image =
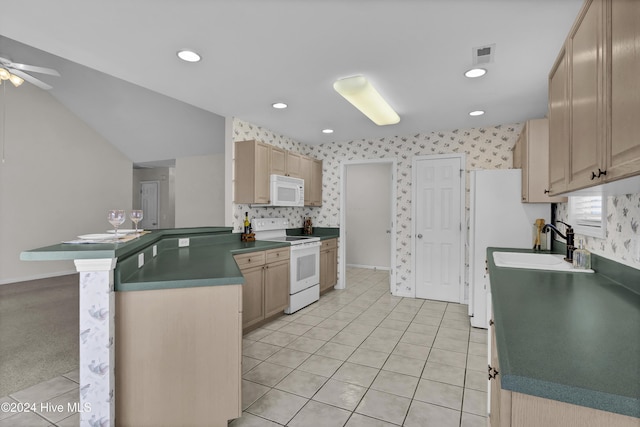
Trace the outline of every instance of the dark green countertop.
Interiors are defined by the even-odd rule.
[[[148,255],[149,261],[141,268],[137,268],[135,257],[116,266],[115,279],[115,291],[134,291],[235,284],[244,284],[244,279],[233,257],[236,254],[290,246],[286,243],[260,241],[252,242],[241,242],[239,234],[232,234],[226,238],[222,238],[217,242],[180,248],[175,246],[164,249],[155,257]]]
[[[495,251],[533,252],[528,250],[488,248],[487,253],[490,274],[491,292],[502,388],[513,391],[640,418],[640,296],[629,283],[621,283],[601,273],[594,264],[595,274],[573,273],[496,267],[491,254]],[[640,271],[620,265],[620,277],[640,283]]]
[[[339,238],[340,229],[335,227],[314,227],[312,231],[311,237],[318,237],[322,240],[330,239],[335,238]],[[296,228],[292,229],[287,229],[287,235],[298,236],[303,235],[303,228]]]
[[[175,237],[188,237],[202,235],[207,235],[228,234],[232,232],[232,227],[196,227],[189,228],[154,230],[135,239],[124,243],[108,243],[74,244],[62,243],[25,251],[20,254],[20,259],[24,261],[50,261],[84,259],[121,258],[136,252],[145,247],[163,239]]]

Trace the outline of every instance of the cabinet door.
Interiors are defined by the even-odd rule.
[[[268,203],[270,198],[270,184],[269,180],[270,168],[270,146],[263,143],[257,142],[255,150],[255,160],[254,164],[255,172],[255,195],[254,197],[255,203]],[[236,171],[236,173],[246,173],[246,169],[245,171]]]
[[[327,286],[331,288],[337,284],[337,248],[333,248],[328,251],[327,262],[328,262],[327,267],[327,279],[328,281]]]
[[[323,292],[329,288],[329,274],[328,270],[329,258],[329,250],[321,250],[320,255],[319,261],[320,266],[319,267],[319,271],[320,291]]]
[[[311,178],[310,201],[309,206],[322,206],[322,161],[320,160],[313,159],[312,163],[311,174]]]
[[[264,302],[265,318],[282,311],[289,306],[289,262],[287,262],[272,263],[265,265],[264,284]]]
[[[270,174],[285,175],[287,174],[287,156],[288,152],[283,149],[275,147],[270,147],[271,164],[270,165]]]
[[[489,373],[497,373],[494,378],[490,379],[491,393],[490,423],[491,427],[511,427],[511,391],[501,389],[500,370],[495,335],[495,322],[490,328],[489,332],[491,343],[491,368],[495,368]]]
[[[549,127],[547,119],[535,119],[527,122],[521,135],[523,144],[522,153],[523,172],[522,181],[523,189],[522,196],[522,200],[529,203],[554,203],[567,201],[566,197],[551,197],[548,195],[549,157]]]
[[[265,315],[263,301],[263,266],[260,266],[242,270],[245,282],[242,288],[243,295],[242,299],[243,309],[242,316],[244,329],[264,319]]]
[[[604,166],[602,161],[605,138],[603,83],[603,18],[603,0],[591,0],[578,18],[577,22],[569,36],[568,44],[570,49],[569,64],[570,99],[571,111],[569,175],[568,189],[573,190],[592,185],[594,180],[605,179],[593,176]]]
[[[640,168],[640,23],[640,1],[610,1],[610,35],[608,47],[610,52],[610,88],[609,92],[611,132],[606,151],[607,173],[607,180],[615,179],[640,174]]]
[[[301,159],[301,169],[302,179],[304,179],[304,206],[310,206],[311,200],[312,175],[313,163],[313,159],[308,157],[303,156]]]
[[[301,161],[302,157],[300,154],[292,152],[287,152],[287,176],[291,176],[291,177],[304,179],[303,177]]]
[[[528,200],[528,176],[529,172],[528,170],[527,157],[528,122],[526,122],[518,138],[513,151],[513,168],[515,169],[519,168],[522,170],[521,187],[521,199],[523,202]]]
[[[568,161],[569,135],[569,109],[567,87],[567,65],[566,50],[564,46],[550,74],[549,81],[549,162],[549,186],[550,194],[554,195],[561,193],[566,190],[567,186],[566,179],[566,165]]]

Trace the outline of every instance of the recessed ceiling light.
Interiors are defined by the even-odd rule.
[[[475,78],[480,77],[486,74],[487,70],[483,68],[474,68],[465,72],[464,75],[469,78]]]
[[[322,133],[327,134],[331,134],[335,131],[332,129],[330,129],[326,128],[328,129],[324,129],[323,128]]]
[[[476,111],[472,111],[468,114],[471,116],[480,116],[486,113],[482,110],[474,110]]]
[[[285,103],[281,102],[277,102],[273,104],[272,103],[272,107],[276,109],[284,109],[288,107],[289,106]]]
[[[187,62],[198,62],[201,60],[201,56],[197,53],[193,51],[189,50],[181,50],[177,52],[177,56],[181,59]]]

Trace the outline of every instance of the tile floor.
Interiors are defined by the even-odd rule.
[[[347,269],[347,289],[331,291],[314,304],[290,316],[284,316],[246,335],[243,340],[242,417],[231,422],[232,427],[255,426],[357,426],[486,427],[486,402],[487,330],[470,328],[466,305],[397,297],[388,294],[388,272],[363,269]],[[0,399],[0,403],[37,402],[37,411],[20,413],[0,412],[0,427],[79,426],[79,414],[67,411],[68,405],[78,401],[78,372],[70,372]],[[48,410],[57,407],[62,404],[64,411]]]
[[[229,424],[234,427],[251,426],[356,426],[487,427],[486,408],[487,330],[470,328],[466,305],[391,296],[388,291],[388,272],[349,268],[347,272],[347,289],[329,292],[316,303],[290,316],[284,316],[246,335],[243,341],[243,416]]]

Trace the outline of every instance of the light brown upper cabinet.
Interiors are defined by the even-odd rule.
[[[548,187],[552,195],[564,192],[567,188],[566,171],[565,169],[568,162],[569,144],[569,111],[567,79],[567,63],[566,50],[564,46],[550,74],[549,81],[549,108],[548,112],[549,128],[549,180]]]
[[[608,91],[608,101],[610,108],[610,133],[606,147],[606,161],[607,181],[640,174],[640,166],[640,2],[616,0],[609,2],[607,10],[609,18],[608,36],[606,46],[609,53],[608,71],[610,76]]]
[[[551,72],[549,83],[550,153],[549,152],[551,194],[580,189],[640,174],[640,81],[640,25],[640,2],[617,0],[587,0],[571,30],[559,58]],[[558,159],[554,159],[556,148],[564,143],[568,144],[568,158],[563,164],[565,187],[561,183],[561,170]],[[561,109],[562,63],[566,64],[565,80],[567,99],[566,110]],[[564,114],[568,115],[568,133],[559,124]]]
[[[568,200],[564,197],[550,197],[548,188],[549,166],[549,130],[548,119],[535,119],[526,122],[514,148],[514,168],[522,168],[522,202],[533,203],[546,203],[565,202]]]
[[[304,206],[322,206],[322,161],[312,158],[258,141],[249,140],[235,142],[234,189],[234,203],[265,204],[269,203],[270,195],[270,175],[275,174],[304,179],[305,201]]]
[[[261,142],[253,140],[247,141],[239,141],[235,142],[235,168],[234,181],[235,185],[234,198],[234,203],[249,203],[264,204],[269,203],[270,193],[269,184],[271,146]]]
[[[277,147],[271,147],[271,161],[270,174],[274,174],[293,177],[296,178],[303,178],[301,167],[301,155],[297,153],[288,151]]]
[[[301,167],[305,184],[304,185],[304,206],[322,206],[322,162],[323,161],[303,156],[301,159]]]

